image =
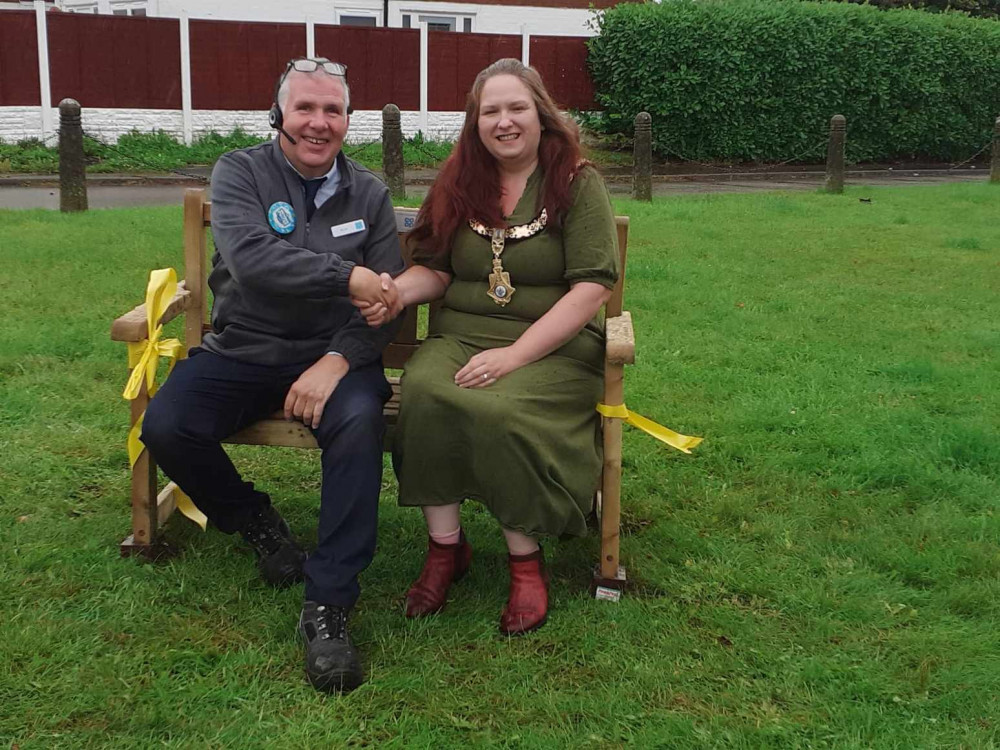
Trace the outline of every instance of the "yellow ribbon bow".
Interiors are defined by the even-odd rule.
[[[170,268],[155,270],[151,272],[146,292],[145,303],[147,319],[147,339],[139,342],[128,342],[128,363],[132,371],[123,393],[125,399],[134,400],[139,394],[143,380],[145,380],[149,397],[153,396],[157,388],[155,380],[159,356],[170,357],[168,373],[183,354],[183,345],[176,337],[160,341],[163,326],[157,323],[166,311],[177,290],[177,281],[175,269]]]
[[[177,290],[176,271],[172,268],[151,271],[145,299],[147,322],[147,340],[128,343],[128,363],[132,371],[123,392],[123,397],[128,400],[137,399],[144,381],[150,398],[157,390],[156,377],[159,356],[169,357],[168,375],[178,360],[184,356],[183,343],[175,338],[161,340],[162,328],[159,321],[167,309]],[[205,530],[207,526],[207,519],[184,492],[177,488],[174,493],[177,508],[187,517]],[[127,442],[130,465],[132,468],[145,449],[140,438],[141,430],[144,417],[144,412],[129,431]]]
[[[610,406],[602,403],[597,405],[596,409],[602,416],[610,418],[618,418],[682,452],[690,454],[692,449],[702,442],[704,438],[683,435],[671,430],[629,410],[624,404]]]

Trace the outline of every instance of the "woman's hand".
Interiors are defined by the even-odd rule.
[[[480,388],[487,387],[495,383],[501,378],[526,364],[517,354],[513,346],[503,347],[485,350],[472,356],[466,364],[456,373],[455,382],[459,387],[468,388]]]

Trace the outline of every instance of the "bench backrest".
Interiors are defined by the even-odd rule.
[[[211,206],[205,189],[187,189],[184,198],[184,276],[190,296],[185,322],[185,344],[187,350],[200,345],[203,335],[208,329],[208,254],[207,229],[211,224]],[[383,353],[383,362],[387,368],[402,368],[422,340],[418,334],[418,306],[410,306],[404,313],[402,325],[396,337]],[[618,216],[616,222],[621,264],[621,274],[606,307],[606,315],[613,318],[622,312],[625,263],[627,254],[628,217]],[[403,237],[412,227],[419,209],[396,207],[395,211],[398,235],[404,261],[407,267],[413,262]]]

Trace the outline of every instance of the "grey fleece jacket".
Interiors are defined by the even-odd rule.
[[[387,187],[373,173],[340,153],[337,158],[341,182],[336,193],[314,212],[311,222],[306,222],[305,197],[301,179],[284,158],[276,139],[264,144],[227,153],[218,160],[212,174],[212,230],[216,249],[208,282],[213,293],[212,330],[203,339],[203,347],[223,356],[267,366],[313,362],[331,350],[343,354],[353,369],[377,360],[398,329],[398,324],[372,329],[348,300],[348,280],[355,265],[363,265],[378,273],[387,272],[394,276],[403,270],[395,219]],[[269,208],[280,201],[292,205],[295,215],[295,230],[282,235],[268,223]],[[359,219],[364,220],[364,229],[334,236],[331,230]]]

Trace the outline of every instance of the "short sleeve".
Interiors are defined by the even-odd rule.
[[[585,167],[576,176],[573,187],[574,201],[564,220],[563,239],[566,270],[563,278],[569,283],[592,282],[613,290],[620,273],[616,226],[609,194],[603,180],[593,167]]]
[[[408,235],[405,239],[411,254],[413,264],[423,266],[432,270],[450,274],[454,273],[451,265],[450,248],[442,250],[431,245],[433,239],[420,243],[413,241],[412,235]]]

